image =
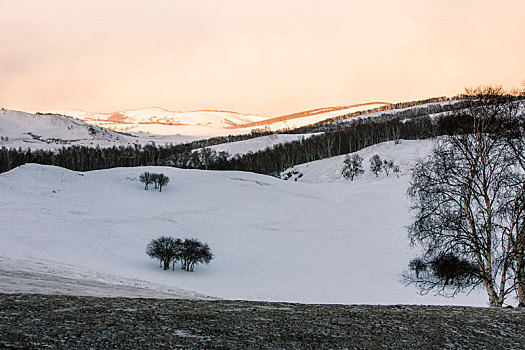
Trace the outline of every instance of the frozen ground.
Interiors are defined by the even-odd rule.
[[[338,170],[342,165],[342,156],[298,166],[305,175],[296,182],[251,173],[206,171],[151,167],[114,169],[79,173],[55,167],[29,164],[0,175],[0,261],[4,274],[45,272],[51,278],[69,278],[118,286],[147,288],[152,293],[180,294],[187,296],[205,295],[218,298],[312,303],[373,304],[453,304],[486,306],[486,297],[481,292],[449,299],[431,295],[419,296],[415,289],[404,287],[400,282],[400,274],[416,252],[409,247],[405,227],[410,221],[406,192],[409,168],[414,158],[425,155],[431,141],[404,141],[397,145],[391,142],[361,150],[366,168],[369,155],[376,153],[401,165],[402,177],[380,175],[379,179],[368,172],[353,182],[343,180]],[[180,270],[164,271],[144,253],[147,241],[161,235],[197,238],[208,243],[216,256],[209,266],[198,266],[193,274]],[[171,178],[170,185],[160,193],[152,189],[145,191],[137,176],[144,171],[162,172]],[[15,292],[17,288],[4,280],[0,286],[0,291]]]
[[[467,307],[456,306],[374,305],[321,305],[235,301],[214,301],[167,299],[94,298],[88,297],[0,294],[0,348],[4,349],[158,349],[398,349],[402,350],[483,349],[523,349],[524,340],[525,312],[520,309]]]

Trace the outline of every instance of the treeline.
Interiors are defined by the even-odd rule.
[[[248,154],[230,159],[229,169],[249,171],[266,174],[277,175],[284,170],[295,165],[353,152],[383,142],[401,139],[425,139],[454,132],[462,123],[455,117],[445,115],[438,117],[432,117],[427,115],[410,119],[399,118],[382,121],[377,121],[373,119],[357,121],[342,128],[330,131],[301,140],[277,145],[270,149]]]
[[[206,145],[271,134],[268,130],[260,130],[250,135],[220,137],[183,144],[158,146],[153,144],[144,146],[137,145],[106,148],[95,148],[83,146],[71,146],[52,151],[48,150],[12,149],[0,148],[0,172],[4,172],[26,163],[38,163],[48,165],[54,165],[77,171],[85,171],[118,167],[149,166],[153,165],[197,169],[224,170],[241,170],[278,176],[280,172],[295,165],[343,154],[351,153],[378,143],[401,139],[425,139],[441,135],[468,132],[471,122],[468,117],[457,112],[464,109],[464,101],[447,104],[435,104],[396,111],[371,118],[357,119],[350,123],[337,123],[333,126],[327,127],[325,132],[300,140],[282,144],[260,151],[232,157],[225,152],[215,152]],[[423,103],[431,100],[425,100],[411,103]]]
[[[184,168],[224,170],[241,170],[265,174],[278,175],[281,171],[298,164],[357,151],[363,148],[382,142],[400,139],[424,139],[457,131],[464,122],[458,120],[457,113],[453,116],[446,113],[430,116],[436,111],[431,106],[423,108],[428,114],[419,115],[422,111],[411,113],[409,109],[389,114],[387,118],[374,118],[358,120],[352,123],[345,123],[332,130],[300,140],[277,145],[270,149],[233,157],[224,152],[217,152],[205,147],[200,150],[193,150],[197,145],[202,147],[202,143],[194,142],[188,144],[159,146],[153,145],[142,146],[138,145],[106,148],[95,148],[83,146],[72,146],[54,150],[7,149],[3,146],[0,150],[0,173],[26,163],[36,163],[59,166],[77,171],[85,171],[118,167],[130,167],[156,165],[173,166]]]
[[[382,125],[386,128],[392,128],[391,121],[442,112],[449,108],[437,104],[420,108],[389,113],[373,118],[374,121],[358,121],[356,125],[352,123],[336,123],[337,121],[368,113],[369,111],[357,112],[294,130],[281,130],[287,133],[305,133],[330,130],[337,131],[335,135],[328,133],[310,138],[309,142],[298,141],[278,146],[273,149],[230,158],[225,152],[217,153],[206,148],[217,144],[239,141],[274,134],[269,128],[255,129],[249,134],[222,136],[175,145],[169,144],[163,145],[150,144],[143,146],[136,144],[129,146],[115,146],[108,148],[81,146],[69,146],[56,150],[37,150],[8,148],[4,146],[0,148],[0,173],[4,172],[26,163],[37,163],[47,165],[54,165],[77,171],[85,171],[118,167],[129,167],[153,165],[164,165],[184,168],[251,171],[268,174],[275,174],[291,166],[305,162],[339,154],[345,149],[344,144],[350,141],[338,139],[356,138],[365,133],[365,140],[354,140],[350,149],[357,150],[375,143],[392,139],[392,137],[385,138],[385,132],[370,133],[370,126]],[[377,111],[411,107],[421,104],[451,100],[445,97],[439,97],[430,99],[396,104],[377,108],[371,111]],[[434,133],[421,129],[417,136],[411,134],[413,138],[425,138]],[[277,158],[276,164],[267,164]],[[404,136],[393,136],[393,140]],[[402,129],[407,129],[411,126],[407,125]],[[339,145],[334,149],[334,143]],[[287,155],[288,150],[292,153]]]
[[[255,129],[249,134],[222,136],[175,145],[171,144],[157,145],[153,142],[144,146],[137,144],[126,146],[96,147],[73,145],[53,150],[10,148],[4,146],[0,147],[0,173],[10,170],[18,166],[28,163],[37,163],[47,165],[54,165],[77,171],[85,171],[121,167],[129,167],[153,165],[168,165],[186,168],[207,169],[208,158],[209,146],[230,142],[235,142],[273,134],[275,133],[265,129]],[[191,151],[201,148],[206,149],[203,156]],[[220,154],[221,157],[227,157],[227,154]],[[204,156],[204,160],[199,159]]]

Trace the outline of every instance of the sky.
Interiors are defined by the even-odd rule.
[[[525,0],[519,0],[366,0],[110,0],[0,0],[0,107],[28,111],[80,109],[97,113],[156,106],[172,110],[218,109],[273,116],[326,106],[335,106],[374,101],[399,102],[462,93],[465,88],[486,84],[498,84],[508,88],[522,88],[525,75]]]

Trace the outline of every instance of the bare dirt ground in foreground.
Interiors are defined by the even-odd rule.
[[[218,301],[167,299],[108,298],[12,294],[0,294],[0,349],[40,349],[47,348],[70,349],[170,349],[237,348],[306,349],[310,348],[395,349],[525,349],[525,311],[518,309],[499,309],[441,306],[306,305],[300,304],[236,301]]]

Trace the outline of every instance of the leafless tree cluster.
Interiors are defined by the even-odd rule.
[[[161,174],[145,172],[139,176],[139,181],[145,184],[145,190],[148,190],[148,186],[151,184],[154,184],[154,188],[159,190],[160,193],[162,191],[162,187],[167,185],[169,182],[169,177],[168,177],[161,173]]]
[[[189,272],[193,272],[196,264],[200,263],[204,263],[208,264],[213,259],[213,255],[208,245],[195,239],[187,239],[183,240],[165,236],[164,236],[151,240],[148,244],[146,250],[147,255],[153,259],[158,259],[161,267],[165,270],[169,269],[170,264],[172,264],[174,270],[176,262],[180,262],[182,269]]]

